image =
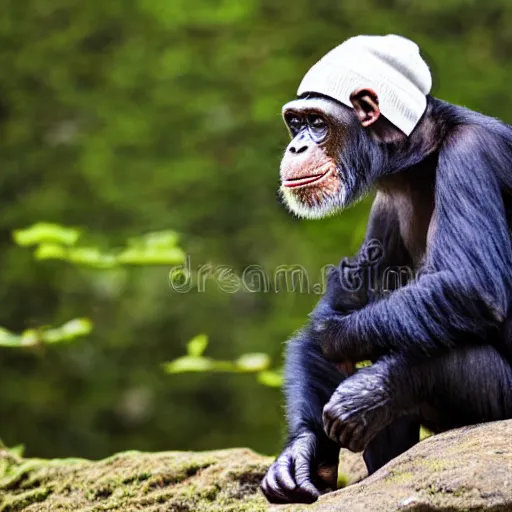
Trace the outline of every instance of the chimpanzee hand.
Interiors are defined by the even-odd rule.
[[[340,384],[324,408],[323,413],[324,430],[329,438],[341,446],[355,452],[363,451],[376,434],[389,424],[393,419],[393,410],[390,403],[391,394],[386,376],[387,365],[380,360],[372,366],[360,370]]]
[[[329,303],[325,300],[321,300],[310,315],[310,323],[313,337],[322,349],[323,355],[329,360],[336,363],[344,361],[350,360],[349,356],[343,349],[343,324],[345,315],[333,309]]]
[[[337,267],[332,267],[327,276],[326,292],[313,311],[310,316],[311,333],[313,337],[321,347],[325,357],[333,362],[356,361],[369,358],[369,347],[362,347],[358,339],[349,339],[347,332],[352,313],[365,308],[371,300],[369,281],[371,274],[370,269],[376,269],[383,257],[382,244],[377,240],[371,239],[363,245],[362,249],[356,258],[344,258]]]
[[[307,432],[300,435],[292,441],[271,466],[261,484],[261,489],[270,503],[312,503],[324,492],[336,489],[339,449],[335,444],[326,439],[321,439],[315,433]]]

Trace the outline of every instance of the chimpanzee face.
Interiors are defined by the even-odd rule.
[[[347,184],[343,176],[343,167],[337,163],[339,150],[347,133],[347,128],[353,115],[349,108],[335,102],[320,98],[310,98],[292,101],[283,107],[283,117],[292,138],[285,152],[280,168],[281,182],[281,193],[289,209],[298,216],[309,218],[321,218],[343,208],[346,202]]]
[[[338,212],[362,197],[379,176],[385,173],[389,146],[404,136],[380,115],[377,97],[373,91],[364,89],[353,94],[351,98],[353,109],[327,97],[303,97],[287,103],[282,110],[283,118],[292,138],[282,159],[280,170],[281,183],[280,192],[285,203],[292,213],[305,218],[321,218]]]

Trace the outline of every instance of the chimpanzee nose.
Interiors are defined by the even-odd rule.
[[[308,148],[309,147],[305,144],[300,144],[300,143],[296,145],[290,145],[289,147],[289,151],[293,154],[299,154],[305,152]]]

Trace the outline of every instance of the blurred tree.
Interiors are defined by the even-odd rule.
[[[260,265],[271,276],[280,265],[302,265],[316,284],[322,267],[355,250],[365,228],[367,201],[338,217],[320,222],[296,222],[276,202],[278,159],[287,139],[279,114],[281,105],[293,96],[301,76],[326,50],[357,33],[399,33],[418,41],[433,68],[436,95],[511,121],[512,99],[509,93],[512,6],[509,0],[451,0],[420,2],[405,0],[327,0],[286,2],[279,0],[155,0],[71,2],[67,0],[6,0],[0,22],[0,123],[1,201],[0,230],[1,298],[0,324],[15,332],[46,324],[60,325],[80,314],[91,318],[96,329],[85,341],[27,352],[0,349],[2,439],[9,445],[25,442],[28,455],[100,457],[121,449],[212,448],[244,444],[267,452],[277,451],[282,414],[279,391],[259,385],[253,377],[235,374],[165,374],[158,365],[184,355],[186,341],[202,331],[210,336],[209,354],[215,359],[235,360],[242,353],[263,352],[279,362],[285,339],[301,325],[317,298],[314,293],[224,292],[214,280],[207,280],[204,292],[177,293],[168,283],[169,267],[93,271],[48,260],[34,264],[30,252],[11,245],[11,231],[40,220],[78,226],[94,234],[91,243],[101,251],[120,245],[132,234],[171,229],[181,233],[193,270],[203,264],[229,266],[239,275],[249,265]]]

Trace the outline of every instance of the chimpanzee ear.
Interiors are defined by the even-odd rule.
[[[350,99],[354,109],[363,127],[368,127],[377,121],[380,116],[380,112],[378,96],[374,90],[367,88],[362,89],[358,89],[351,94]]]
[[[382,115],[380,110],[378,97],[375,91],[369,88],[363,88],[355,91],[351,94],[350,99],[354,109],[363,127],[365,128],[372,127],[369,131],[371,136],[377,141],[387,143],[396,143],[403,139],[405,135]]]

